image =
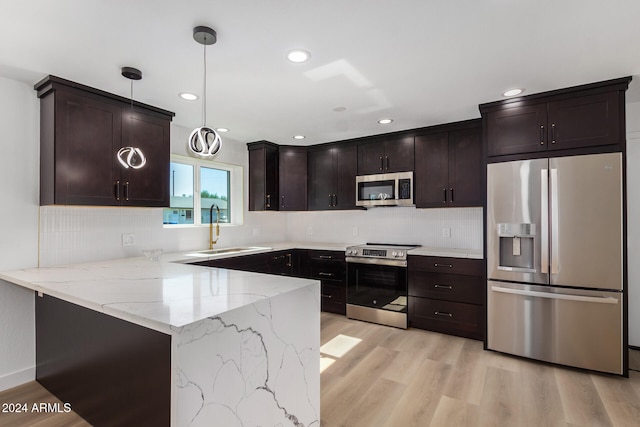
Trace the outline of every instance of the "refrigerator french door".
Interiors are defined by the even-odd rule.
[[[488,164],[487,172],[487,345],[489,349],[550,362],[611,373],[624,374],[623,279],[623,197],[621,152]]]

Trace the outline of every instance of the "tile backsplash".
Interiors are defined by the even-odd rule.
[[[454,248],[482,250],[482,208],[417,209],[413,208],[376,208],[360,211],[264,212],[245,212],[243,226],[222,226],[218,245],[222,247],[288,241],[346,243],[359,243],[372,242],[418,244],[431,247]],[[166,252],[173,252],[204,249],[208,247],[208,231],[205,227],[165,228],[162,224],[162,208],[151,208],[43,206],[40,210],[39,251],[39,265],[43,267],[93,261],[141,256],[141,250],[161,248]],[[130,246],[123,246],[122,234],[134,234],[134,243]]]

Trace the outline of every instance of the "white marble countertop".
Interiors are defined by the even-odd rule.
[[[315,280],[196,266],[168,261],[183,258],[180,254],[161,255],[159,261],[151,261],[143,257],[43,268],[34,268],[0,272],[0,279],[137,324],[168,334],[178,333],[184,326],[281,294],[319,283]]]
[[[352,243],[280,242],[256,245],[247,251],[215,254],[202,254],[197,251],[163,254],[154,262],[143,257],[42,268],[34,268],[0,272],[0,279],[162,332],[171,334],[192,323],[287,292],[318,283],[313,280],[197,266],[186,264],[210,259],[297,248],[306,249],[344,251]],[[482,252],[474,250],[420,247],[410,251],[410,255],[438,256],[482,259]]]

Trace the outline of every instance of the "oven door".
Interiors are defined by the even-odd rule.
[[[347,317],[384,324],[397,327],[406,328],[407,308],[407,268],[405,267],[371,264],[347,263]]]

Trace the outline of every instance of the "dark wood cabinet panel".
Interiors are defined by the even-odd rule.
[[[548,149],[553,150],[568,148],[574,148],[615,144],[619,143],[620,136],[618,92],[609,92],[548,103],[548,123],[550,135]]]
[[[358,145],[358,156],[357,171],[358,175],[374,174],[392,172],[399,172],[412,171],[414,168],[414,143],[413,136],[409,136],[389,138],[384,137],[377,137],[371,142],[362,143]]]
[[[340,146],[336,148],[334,154],[335,167],[334,172],[336,178],[334,196],[334,209],[355,209],[356,197],[356,191],[355,180],[357,173],[357,148],[352,145]]]
[[[171,365],[171,336],[106,315],[44,294],[43,298],[35,295],[36,380],[64,402],[72,402],[73,410],[93,425],[100,426],[170,426],[170,420],[172,372]]]
[[[409,321],[412,326],[444,333],[478,339],[484,338],[485,295],[484,261],[479,259],[421,256],[408,256],[408,279]]]
[[[448,196],[449,180],[449,137],[448,132],[434,134],[415,137],[415,183],[416,207],[447,207],[449,198]]]
[[[628,77],[526,96],[520,98],[479,105],[486,128],[487,157],[527,154],[531,156],[539,152],[567,150],[566,154],[574,154],[576,150],[582,150],[579,154],[585,154],[597,147],[609,147],[609,151],[621,151],[624,146],[624,94],[632,78]]]
[[[170,154],[168,149],[164,146],[170,138],[170,126],[169,121],[146,114],[142,111],[135,109],[132,114],[129,110],[125,110],[122,125],[123,146],[132,146],[140,148],[146,157],[146,165],[140,169],[123,169],[121,175],[124,203],[133,206],[155,206],[159,207],[168,206],[167,196],[169,192],[168,168],[170,161]]]
[[[170,123],[173,113],[135,102],[132,110],[131,101],[117,96],[55,77],[50,76],[35,85],[41,105],[40,121],[41,149],[40,155],[41,179],[40,204],[45,205],[53,204],[115,206],[119,205],[161,207],[169,206],[169,181]],[[146,164],[140,169],[124,168],[117,159],[118,151],[124,147],[136,147],[146,156]]]
[[[420,208],[482,206],[483,202],[482,179],[483,168],[482,153],[482,137],[480,120],[465,123],[466,128],[415,136],[415,182],[416,206]]]
[[[284,211],[298,211],[307,209],[307,151],[306,147],[281,146],[279,148],[279,210]]]
[[[247,144],[249,152],[249,211],[278,210],[279,203],[278,184],[278,162],[279,158],[277,145],[266,141],[261,141]]]
[[[478,305],[425,298],[413,297],[409,297],[409,314],[412,326],[430,330],[451,335],[455,335],[478,340],[482,340],[484,335],[484,311],[482,307]]]
[[[541,151],[546,150],[547,136],[546,131],[547,109],[546,103],[522,106],[515,106],[491,113],[487,115],[487,133],[489,142],[488,149],[488,156],[494,156]]]
[[[355,209],[355,181],[357,166],[357,148],[353,145],[337,145],[314,150],[308,152],[308,210]]]

